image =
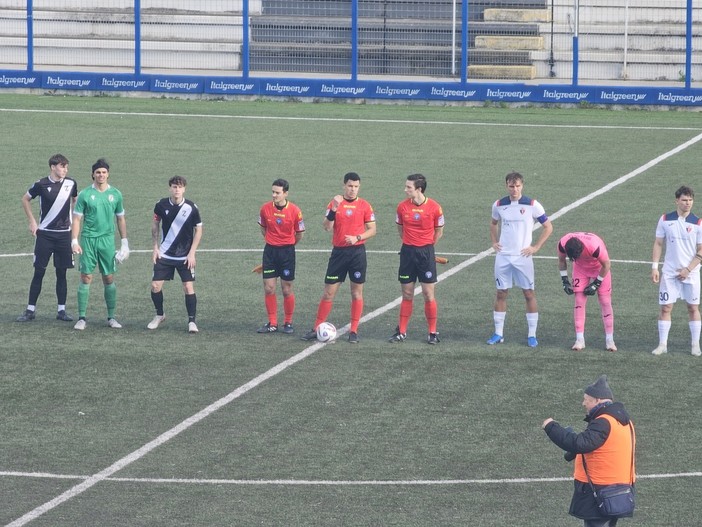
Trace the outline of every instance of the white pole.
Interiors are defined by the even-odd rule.
[[[452,5],[452,29],[451,36],[452,34],[451,57],[451,74],[454,75],[456,74],[456,18],[457,0],[453,0]]]
[[[628,77],[628,70],[627,72],[628,64],[628,25],[629,19],[628,14],[629,4],[629,0],[626,0],[625,5],[625,14],[624,37],[624,44],[623,48],[624,52],[623,59],[623,68],[621,78],[626,80]]]

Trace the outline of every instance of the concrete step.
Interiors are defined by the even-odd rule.
[[[492,8],[484,9],[483,17],[485,22],[529,22],[534,23],[551,21],[551,11],[547,9],[510,9],[504,8],[500,9]]]
[[[544,49],[544,38],[540,36],[532,37],[493,36],[477,36],[475,40],[475,49],[511,50],[537,50]]]
[[[216,42],[243,42],[243,18],[239,15],[199,16],[194,18],[189,15],[154,15],[143,15],[141,30],[143,40],[199,41]],[[74,13],[58,12],[52,13],[43,11],[36,14],[34,18],[34,37],[89,38],[106,40],[123,39],[134,40],[133,16],[120,14],[93,16],[89,13]],[[0,13],[1,15],[9,14],[8,18],[0,18],[2,25],[2,34],[8,36],[26,36],[26,22],[22,11]]]
[[[623,50],[626,44],[627,49],[646,51],[669,50],[684,50],[686,46],[685,28],[678,25],[639,25],[629,25],[626,43],[624,38],[623,27],[612,25],[591,25],[579,34],[579,46],[581,50],[593,49],[604,50]],[[572,50],[572,43],[573,39],[568,27],[563,25],[554,25],[554,50]],[[694,49],[702,49],[702,27],[695,29],[692,40]],[[542,24],[539,31],[544,38],[547,47],[550,47],[550,25]]]
[[[171,0],[149,0],[142,3],[142,12],[157,12],[161,14],[189,14],[193,15],[202,14],[231,14],[243,12],[243,0],[229,0],[225,2],[221,0],[180,0],[176,3]],[[115,13],[133,13],[133,2],[122,2],[118,6],[114,0],[91,0],[87,2],[83,0],[63,0],[56,2],[47,0],[43,2],[34,2],[34,11]],[[26,2],[15,0],[0,0],[0,10],[26,8]],[[249,0],[249,10],[251,14],[262,13],[262,0]],[[174,8],[174,3],[179,6]]]
[[[277,46],[273,44],[257,45],[250,47],[251,56],[250,63],[251,71],[286,71],[349,74],[351,50],[349,45],[325,45],[313,50],[306,46]],[[377,46],[364,46],[359,49],[359,73],[367,74],[418,75],[447,76],[451,74],[451,53],[443,47],[417,46],[411,49],[404,46],[381,47]],[[513,66],[532,66],[528,51],[471,50],[469,57],[470,65]]]
[[[680,87],[683,87],[684,78],[682,73],[685,68],[681,65],[657,65],[633,63],[624,68],[623,64],[609,63],[583,62],[578,67],[578,79],[581,84],[588,81],[597,82],[603,80],[612,80],[625,79],[633,82],[632,87],[637,87],[636,82],[680,82]],[[555,79],[563,79],[566,84],[572,79],[572,65],[565,63],[556,63],[554,70],[556,74]],[[550,67],[547,62],[534,62],[537,78],[549,78],[550,72]],[[693,73],[692,80],[702,79],[702,67],[698,67]]]
[[[59,69],[69,69],[74,66],[86,67],[93,66],[96,72],[115,68],[121,70],[134,67],[134,50],[133,43],[127,40],[96,41],[91,39],[82,39],[36,38],[34,49],[35,67],[59,67]],[[151,68],[194,70],[240,70],[241,54],[241,45],[230,43],[146,41],[142,43],[141,53],[142,67]],[[3,50],[3,63],[10,64],[24,65],[26,60],[25,38],[16,37],[0,37],[0,46]]]
[[[627,53],[627,63],[625,71],[623,53],[601,52],[584,52],[579,55],[580,59],[578,70],[579,79],[617,79],[626,78],[631,80],[650,81],[680,81],[683,74],[685,58],[683,54],[634,52]],[[572,55],[568,53],[554,52],[555,69],[558,78],[572,78]],[[538,51],[531,55],[539,77],[548,77],[550,53],[546,51]],[[693,57],[692,79],[702,79],[702,57]]]
[[[485,65],[470,65],[468,68],[468,79],[493,79],[500,80],[504,79],[515,80],[530,80],[535,79],[537,74],[536,67],[532,65],[526,66],[507,66]]]
[[[306,43],[313,45],[324,43],[332,44],[345,42],[350,43],[351,35],[350,21],[346,19],[328,19],[306,18],[292,19],[288,17],[263,17],[252,20],[251,37],[253,42]],[[437,45],[452,46],[452,28],[450,23],[421,20],[395,20],[390,23],[377,19],[365,19],[359,28],[359,44],[383,43],[388,44],[423,45]],[[538,35],[538,24],[528,23],[472,22],[469,28],[469,46],[473,46],[476,35]],[[460,44],[460,31],[456,31],[456,42]]]
[[[630,5],[628,9],[623,4],[619,5],[611,4],[601,5],[581,4],[579,16],[581,26],[593,23],[623,24],[628,20],[628,24],[645,23],[653,24],[678,23],[684,24],[686,17],[685,2],[678,2],[674,4],[660,3],[653,6],[638,6]],[[573,23],[575,16],[574,5],[570,2],[563,5],[555,5],[553,17],[554,22],[567,23]],[[693,14],[693,22],[699,24],[702,20],[702,14],[700,9],[694,9]]]
[[[627,53],[627,59],[629,63],[656,64],[684,64],[686,56],[682,53],[654,52],[641,52],[637,51]],[[579,58],[581,62],[596,62],[603,63],[622,62],[624,56],[623,51],[616,52],[608,51],[587,51],[579,53]],[[530,53],[533,60],[546,60],[550,52],[546,50],[536,51]],[[558,61],[572,61],[572,54],[567,52],[554,52],[554,58]],[[697,57],[693,56],[693,64],[702,64],[702,56]]]
[[[321,57],[332,56],[350,57],[351,49],[349,45],[327,45],[311,48],[305,45],[289,46],[281,46],[274,44],[254,44],[250,49],[252,54],[284,57],[293,56],[301,60],[313,62]],[[450,56],[450,51],[444,47],[434,46],[417,46],[410,48],[403,46],[382,46],[368,45],[359,47],[359,53],[360,61],[369,56],[377,57],[383,55],[403,58],[409,60],[415,60],[420,57],[425,61],[443,61]],[[519,65],[530,64],[530,52],[523,50],[472,49],[469,54],[470,62],[476,64],[510,64]]]
[[[635,34],[655,36],[686,36],[686,29],[684,25],[668,23],[632,23],[627,26],[627,30],[630,35]],[[599,23],[597,24],[581,25],[579,35],[588,34],[615,35],[623,35],[625,27],[621,24]],[[554,33],[573,34],[572,25],[560,23],[553,23]],[[539,24],[539,31],[541,34],[550,33],[551,24]],[[693,25],[692,32],[694,36],[702,36],[702,25]]]
[[[453,0],[433,0],[429,2],[421,0],[388,0],[381,2],[377,0],[359,0],[358,8],[360,17],[395,19],[415,18],[420,19],[439,19],[450,20],[453,15]],[[263,15],[351,17],[351,2],[347,0],[329,0],[322,2],[315,0],[263,0]],[[477,0],[469,4],[469,20],[482,20],[484,10],[489,7],[503,7],[543,9],[548,5],[546,0]],[[457,2],[458,19],[460,19],[461,5]]]

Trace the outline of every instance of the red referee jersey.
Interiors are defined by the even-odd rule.
[[[269,201],[262,206],[260,210],[259,220],[258,224],[266,230],[265,238],[266,243],[275,246],[293,245],[296,243],[295,234],[305,230],[304,222],[302,213],[299,207],[288,201],[285,206],[281,209],[275,206],[273,202]]]
[[[358,197],[351,201],[344,199],[337,209],[334,222],[332,244],[336,247],[347,247],[345,239],[346,235],[356,236],[364,233],[366,223],[375,222],[375,216],[371,205],[363,199]],[[330,202],[326,210],[331,210],[334,202]],[[356,245],[365,243],[365,240],[356,243]]]
[[[435,229],[444,226],[444,216],[441,206],[435,201],[425,197],[424,203],[420,205],[414,205],[410,199],[400,202],[397,208],[396,223],[403,227],[403,231],[402,240],[403,244],[413,246],[422,246],[434,244],[434,233]]]

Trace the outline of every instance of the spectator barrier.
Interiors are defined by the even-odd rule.
[[[4,56],[0,60],[0,87],[107,92],[143,92],[224,96],[277,96],[297,98],[394,99],[442,101],[662,105],[702,106],[702,89],[696,80],[702,77],[702,9],[688,0],[589,0],[587,5],[571,0],[321,0],[0,0],[0,38]]]

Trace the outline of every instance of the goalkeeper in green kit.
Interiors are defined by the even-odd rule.
[[[81,280],[78,290],[78,320],[73,329],[84,330],[87,324],[86,315],[92,277],[95,267],[99,267],[104,287],[104,296],[107,308],[107,324],[110,328],[121,329],[121,325],[115,318],[117,296],[116,287],[113,280],[117,262],[122,263],[129,257],[129,248],[127,238],[125,214],[122,195],[120,191],[108,184],[110,166],[105,159],[99,159],[92,165],[92,176],[93,184],[80,192],[74,209],[71,242],[73,253],[81,255],[79,267]],[[115,252],[115,218],[121,241],[121,248]]]

